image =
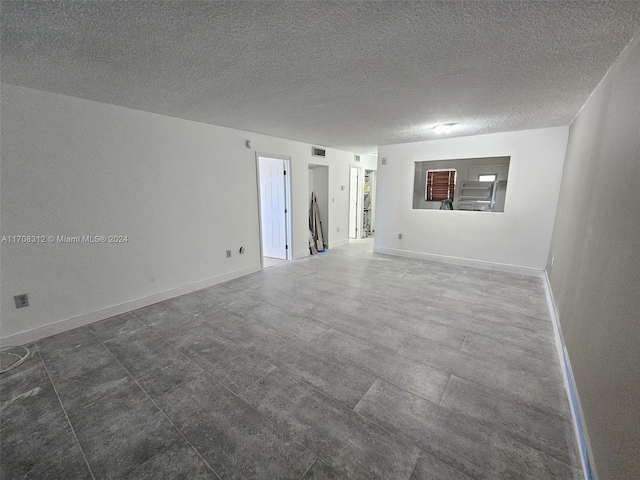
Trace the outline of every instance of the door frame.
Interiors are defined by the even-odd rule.
[[[255,153],[256,163],[257,199],[260,260],[261,270],[264,270],[263,238],[262,227],[261,181],[260,170],[260,158],[267,158],[283,160],[284,164],[284,169],[286,173],[284,182],[285,204],[286,211],[285,216],[286,244],[288,248],[286,250],[286,261],[291,261],[293,257],[292,232],[291,184],[291,157],[280,155],[276,155],[258,152]]]
[[[357,240],[363,238],[361,237],[363,218],[362,220],[363,183],[364,169],[359,166],[350,165],[349,176],[349,203],[348,207],[349,211],[348,226],[348,234],[347,236],[349,240]],[[355,198],[356,203],[355,208],[355,220],[356,236],[351,238],[351,211],[352,209],[351,200],[353,192],[351,182],[351,175],[354,170],[356,173]]]

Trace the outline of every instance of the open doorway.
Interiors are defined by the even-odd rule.
[[[375,231],[375,204],[376,170],[367,170],[351,166],[350,171],[349,204],[349,238],[352,240],[359,240],[372,237]]]
[[[363,196],[363,219],[362,238],[374,236],[375,231],[375,206],[376,184],[376,178],[377,172],[374,170],[365,170],[364,173]]]
[[[263,269],[291,260],[291,223],[289,158],[257,154],[258,189],[261,249],[261,260]]]
[[[361,228],[360,226],[362,222],[361,213],[361,206],[362,202],[361,197],[361,169],[353,166],[350,169],[349,196],[349,239],[355,239],[360,238],[359,236]]]
[[[316,250],[323,251],[329,247],[329,243],[330,233],[328,229],[329,221],[329,166],[310,164],[308,171],[309,184],[307,197],[310,207],[310,213],[309,222],[310,230],[316,234],[319,232],[321,238],[317,238],[315,244]],[[317,207],[317,211],[314,210],[314,203]],[[317,236],[312,234],[313,239]],[[310,248],[310,253],[314,251]]]

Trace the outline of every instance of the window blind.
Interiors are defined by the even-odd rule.
[[[426,190],[426,201],[432,201],[453,200],[455,183],[456,170],[445,170],[441,171],[427,171]]]

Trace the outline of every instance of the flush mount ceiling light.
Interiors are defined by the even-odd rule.
[[[436,125],[433,129],[436,134],[446,134],[451,133],[451,132],[456,124],[452,123],[448,123],[446,124],[442,124]]]

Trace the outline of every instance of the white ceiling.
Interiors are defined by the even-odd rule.
[[[582,105],[640,26],[640,1],[586,1],[572,0],[383,2],[323,1],[76,1],[29,1],[3,1],[1,6],[2,76],[3,82],[219,125],[363,153],[373,151],[377,145],[431,139],[436,135],[425,128],[444,121],[461,124],[451,135],[468,135],[570,124]]]

